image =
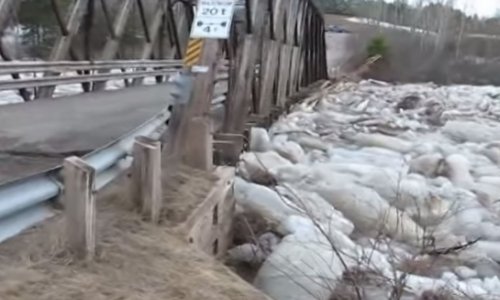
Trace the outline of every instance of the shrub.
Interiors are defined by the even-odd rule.
[[[381,58],[385,58],[389,51],[389,49],[387,41],[383,36],[377,36],[371,40],[367,47],[367,51],[368,57],[373,57],[379,55],[383,57]]]

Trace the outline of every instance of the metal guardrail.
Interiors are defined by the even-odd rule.
[[[59,176],[61,166],[53,169],[27,177],[0,185],[0,242],[11,237],[41,221],[45,220],[54,214],[47,202],[56,199],[64,189]],[[130,156],[136,136],[145,136],[157,139],[166,128],[165,124],[170,115],[169,106],[181,102],[188,101],[193,82],[193,76],[184,73],[171,81],[173,87],[165,108],[152,118],[127,134],[105,146],[85,155],[82,159],[96,170],[96,184],[95,188],[97,191],[104,187],[130,165],[133,158]]]
[[[92,70],[115,69],[144,68],[169,68],[182,67],[183,63],[181,60],[115,60],[113,61],[43,61],[18,61],[4,62],[0,63],[0,74],[22,73],[45,72],[57,72],[80,71]]]
[[[180,71],[180,66],[176,69],[165,69],[146,71],[135,71],[124,73],[109,73],[88,75],[68,76],[52,76],[37,78],[20,79],[12,80],[0,81],[0,90],[9,90],[25,88],[29,88],[70,84],[78,84],[88,82],[116,80],[139,78],[147,77],[162,76],[174,73]]]

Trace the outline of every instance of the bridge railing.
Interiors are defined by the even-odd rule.
[[[82,60],[108,62],[112,60],[127,57],[130,63],[152,59],[162,61],[180,59],[183,55],[188,37],[193,16],[193,6],[190,1],[168,0],[130,0],[114,1],[115,7],[111,8],[108,1],[86,0],[73,0],[65,10],[58,0],[37,0],[41,2],[46,2],[46,7],[50,7],[50,11],[44,11],[39,13],[51,13],[59,32],[48,57],[44,58],[48,61],[58,63],[65,60],[82,61]],[[15,52],[10,49],[5,41],[10,39],[3,38],[8,28],[22,28],[21,24],[17,24],[18,20],[19,10],[24,9],[21,0],[0,0],[0,57],[5,61],[12,61],[16,59]],[[102,76],[86,78],[81,87],[85,92],[103,90],[106,86],[107,76],[103,75],[110,72],[110,68],[93,69]],[[55,85],[45,84],[61,74],[55,67],[44,72],[43,76],[51,78],[43,84],[35,94],[35,98],[51,98],[55,89]],[[124,37],[132,28],[135,38],[142,42],[136,45],[133,53],[129,52],[130,45],[126,44]],[[33,95],[23,88],[19,91],[23,101],[31,101]],[[142,75],[154,76],[156,73],[145,73],[140,76],[132,77],[134,85],[141,83],[143,79]],[[99,36],[103,41],[102,48],[96,49],[102,44],[98,43],[92,44],[92,36]],[[14,80],[22,78],[18,73],[10,73]],[[98,16],[104,26],[96,27],[96,22]],[[84,69],[77,72],[87,73],[88,71]],[[121,78],[131,78],[124,74]],[[146,63],[138,68],[147,67]],[[132,22],[133,18],[137,18],[137,22]],[[91,85],[88,81],[94,81]],[[38,68],[35,64],[31,66]]]
[[[10,79],[7,77],[0,77],[0,91],[20,89],[34,89],[35,98],[42,87],[75,84],[81,84],[84,92],[90,90],[90,86],[96,82],[102,82],[124,80],[124,86],[128,86],[132,85],[131,79],[142,79],[150,77],[154,77],[157,82],[164,82],[169,75],[176,73],[183,67],[182,62],[177,60],[154,60],[132,61],[128,60],[126,61],[69,61],[47,62],[14,62],[0,63],[0,75],[7,75],[16,74],[15,79]],[[87,90],[82,86],[88,83]],[[110,73],[102,73],[99,71],[105,71]],[[56,75],[49,76],[50,72]]]

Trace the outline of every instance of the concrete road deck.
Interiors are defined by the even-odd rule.
[[[69,154],[87,152],[102,146],[135,128],[149,119],[170,103],[170,87],[167,83],[162,85],[137,87],[115,91],[106,91],[53,99],[39,100],[32,102],[0,106],[0,183],[24,176],[56,166]]]

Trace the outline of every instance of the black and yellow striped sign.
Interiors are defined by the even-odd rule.
[[[190,39],[187,48],[186,54],[184,58],[184,63],[186,67],[191,67],[198,63],[201,57],[202,50],[203,44],[203,39]]]

